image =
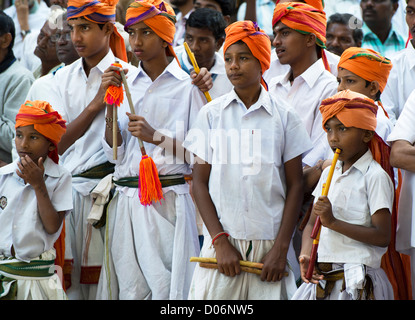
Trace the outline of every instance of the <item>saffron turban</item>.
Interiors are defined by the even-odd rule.
[[[382,56],[377,52],[371,49],[352,47],[345,50],[341,56],[338,65],[339,68],[345,69],[368,81],[378,81],[380,91],[383,92],[387,82],[392,65],[391,61],[387,58]]]
[[[103,24],[107,22],[111,22],[115,23],[116,13],[116,6],[119,0],[104,0],[100,1],[96,0],[68,0],[67,13],[67,20],[81,17],[98,24]],[[115,27],[110,39],[110,46],[115,56],[124,61],[128,62],[127,54],[123,37],[121,36],[116,27]]]
[[[324,0],[304,0],[304,2],[322,11],[324,10],[324,5],[325,7]],[[279,0],[277,0],[276,3],[277,4],[281,1]]]
[[[249,48],[254,57],[260,62],[262,75],[270,66],[271,54],[271,44],[270,40],[268,36],[264,30],[260,29],[256,23],[251,21],[237,21],[228,26],[225,30],[226,36],[224,44],[224,54],[229,46],[239,41],[243,41]],[[267,84],[262,77],[261,84],[268,90]]]
[[[136,0],[129,5],[126,14],[126,22],[124,28],[127,32],[130,26],[142,21],[149,27],[162,39],[168,43],[167,54],[174,57],[179,62],[172,46],[176,29],[175,26],[176,19],[175,12],[169,4],[160,0]]]
[[[320,108],[323,120],[323,127],[328,120],[335,117],[346,127],[353,127],[372,131],[374,132],[374,136],[369,144],[369,149],[371,150],[373,157],[389,175],[394,182],[394,177],[393,168],[389,165],[390,148],[377,134],[375,131],[377,124],[377,111],[378,107],[373,100],[362,94],[348,90],[344,90],[337,93],[331,97],[322,101]]]
[[[303,34],[314,34],[316,37],[316,43],[321,49],[322,58],[326,69],[330,70],[324,49],[327,47],[325,46],[326,40],[326,26],[327,24],[326,15],[324,11],[305,3],[295,2],[288,2],[284,3],[278,3],[275,7],[272,22],[272,26],[281,21],[283,24],[292,29]]]
[[[57,111],[53,110],[51,106],[48,102],[39,100],[33,101],[27,100],[20,108],[16,117],[15,128],[26,126],[33,125],[34,129],[55,145],[55,150],[49,152],[48,156],[57,164],[59,160],[57,146],[62,136],[66,131],[66,126],[65,121]]]

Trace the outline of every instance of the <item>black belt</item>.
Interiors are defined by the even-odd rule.
[[[160,175],[159,177],[161,184],[163,188],[171,186],[185,184],[186,182],[184,175],[180,174],[176,174],[172,175]],[[133,188],[138,188],[138,185],[139,177],[135,176],[137,177],[130,177],[122,178],[117,180],[113,180],[114,184],[118,185],[119,186],[123,186]]]
[[[101,179],[110,174],[114,172],[114,164],[109,162],[107,162],[93,167],[81,173],[72,176],[75,177],[81,177],[93,179]]]

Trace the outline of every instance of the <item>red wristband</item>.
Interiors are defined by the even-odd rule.
[[[216,240],[218,238],[223,235],[226,235],[226,237],[229,237],[229,234],[225,232],[221,232],[217,234],[212,240],[212,245],[214,245],[214,243]]]

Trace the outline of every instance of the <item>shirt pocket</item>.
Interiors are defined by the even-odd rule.
[[[351,187],[344,187],[342,191],[342,201],[339,201],[339,203],[336,203],[340,218],[345,221],[352,224],[357,224],[362,225],[367,224],[369,216],[369,210],[367,202],[367,196],[365,191],[359,188],[355,188]]]

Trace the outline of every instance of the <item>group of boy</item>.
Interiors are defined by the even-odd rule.
[[[67,18],[72,44],[81,58],[48,77],[48,82],[39,86],[34,100],[47,100],[66,122],[65,131],[50,148],[59,150],[61,166],[72,175],[72,208],[66,207],[59,211],[66,237],[67,258],[72,258],[71,283],[67,282],[66,294],[72,299],[266,299],[316,298],[306,290],[297,290],[296,280],[302,278],[303,286],[315,288],[321,278],[315,275],[312,282],[303,275],[308,260],[305,248],[309,249],[309,228],[304,229],[302,248],[295,248],[293,240],[304,198],[303,175],[310,178],[305,189],[314,190],[315,204],[309,226],[319,214],[325,223],[324,241],[356,238],[360,245],[350,240],[344,250],[346,258],[330,254],[333,248],[325,245],[320,263],[349,263],[354,251],[358,245],[357,264],[369,269],[347,294],[333,294],[331,298],[368,298],[391,299],[402,296],[396,269],[384,271],[381,267],[381,257],[396,248],[390,242],[391,219],[397,218],[393,212],[394,176],[379,174],[384,168],[377,164],[388,150],[384,145],[393,127],[379,99],[385,87],[392,66],[391,61],[373,50],[355,47],[345,50],[338,61],[325,49],[327,21],[323,8],[300,2],[278,2],[273,13],[273,40],[253,21],[239,21],[228,25],[221,12],[204,8],[196,9],[187,19],[184,39],[190,46],[202,71],[197,76],[184,48],[173,47],[175,32],[175,13],[168,3],[157,1],[133,1],[127,9],[124,28],[128,32],[131,48],[140,61],[138,67],[128,64],[124,41],[114,26],[115,6],[111,2],[69,0]],[[339,221],[340,203],[327,210],[327,199],[318,198],[327,169],[320,179],[326,159],[331,159],[336,143],[344,148],[342,158],[344,168],[337,173],[340,187],[334,187],[333,199],[342,198],[356,206],[357,192],[345,195],[338,190],[349,183],[344,176],[352,166],[363,173],[352,173],[363,187],[359,200],[366,209],[361,234],[348,224],[343,230],[333,226],[333,213]],[[141,151],[140,140],[155,162],[163,189],[163,201],[146,206],[140,205],[138,176]],[[88,215],[97,200],[90,192],[105,179],[112,197],[104,213],[105,227],[95,226],[88,222]],[[128,98],[118,107],[103,102],[109,86],[123,86],[132,96],[133,110]],[[342,143],[340,137],[325,138],[340,126],[331,119],[345,119],[343,125],[360,129],[352,141]],[[261,275],[241,273],[240,260],[263,262]],[[217,270],[207,269],[188,261],[198,255],[204,258],[217,258]],[[207,74],[212,75],[209,88],[213,101],[207,104],[206,97],[196,85]],[[196,224],[196,206],[203,220],[204,245],[200,248]],[[219,142],[213,132],[230,132],[234,130],[240,134],[236,142],[219,135]],[[21,250],[8,234],[4,237],[16,253]],[[361,110],[358,116],[341,118],[344,111]],[[127,75],[127,83],[123,82],[120,68],[112,65],[116,60]],[[372,168],[367,176],[355,163],[366,161],[360,165]],[[16,164],[22,174],[33,163]],[[284,72],[276,72],[276,65],[290,65]],[[372,279],[371,286],[362,286],[367,274]],[[364,190],[366,178],[376,187]],[[343,239],[330,234],[331,229],[341,232]],[[192,176],[192,195],[185,177]],[[15,144],[20,158],[27,152]],[[55,241],[62,228],[61,224],[53,233]],[[350,273],[342,269],[344,279],[350,280]],[[343,221],[353,221],[353,216],[345,215]],[[36,186],[29,178],[26,182],[36,190]],[[276,48],[273,59],[271,44]],[[237,153],[239,161],[231,162]],[[362,124],[365,118],[370,125]]]

